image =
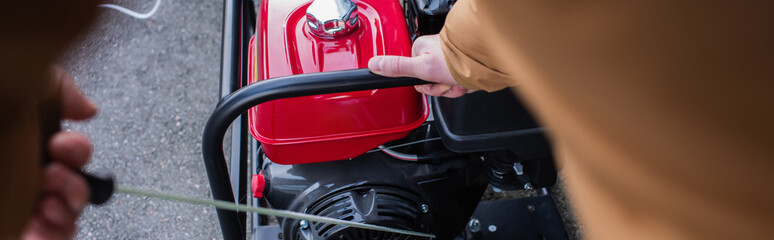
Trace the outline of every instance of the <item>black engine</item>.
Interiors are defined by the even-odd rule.
[[[483,174],[484,165],[480,157],[473,155],[465,155],[433,161],[419,162],[399,160],[380,152],[372,152],[350,160],[296,165],[267,164],[263,171],[267,184],[264,198],[272,208],[283,209],[323,216],[396,228],[424,232],[433,232],[441,239],[449,239],[458,235],[471,215],[487,185],[487,181]],[[290,219],[278,219],[284,235],[291,239],[418,239],[413,237],[320,223],[312,223]]]

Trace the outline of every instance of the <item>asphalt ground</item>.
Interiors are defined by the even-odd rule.
[[[169,0],[163,2],[155,15],[148,19],[138,20],[112,10],[100,9],[101,15],[86,37],[63,58],[62,63],[75,79],[77,84],[99,107],[99,114],[90,121],[81,123],[66,123],[64,128],[88,134],[95,149],[88,169],[108,169],[114,173],[119,184],[139,187],[201,198],[211,198],[205,170],[201,155],[201,135],[204,124],[218,98],[218,87],[222,15],[222,1],[192,1]],[[118,194],[103,207],[88,207],[78,222],[77,239],[222,239],[214,209],[210,208]],[[143,12],[152,9],[155,0],[105,1]]]
[[[201,155],[201,135],[204,123],[217,102],[222,18],[222,1],[212,0],[165,0],[154,16],[144,20],[135,19],[113,10],[101,9],[101,15],[89,32],[60,62],[71,74],[82,91],[98,105],[100,110],[97,116],[86,122],[66,122],[63,128],[84,133],[92,140],[94,151],[88,169],[107,169],[114,173],[119,184],[202,198],[211,198],[206,174]],[[214,209],[154,199],[116,194],[104,207],[88,206],[78,222],[77,239],[222,239]],[[561,187],[552,189],[566,222],[571,239],[579,239],[580,234]],[[146,13],[153,7],[155,0],[115,0],[108,2]],[[498,192],[487,191],[484,199],[497,199],[526,196],[519,192]]]

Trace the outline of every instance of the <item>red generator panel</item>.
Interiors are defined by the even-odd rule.
[[[277,164],[296,164],[340,160],[354,158],[384,143],[405,137],[412,130],[424,123],[429,113],[427,99],[411,87],[394,88],[320,95],[275,100],[253,107],[248,111],[249,127],[252,135],[260,142],[267,157]],[[283,76],[307,73],[364,68],[371,57],[378,55],[411,56],[411,45],[402,9],[398,1],[354,0],[357,9],[353,12],[355,20],[345,22],[352,25],[348,32],[330,36],[317,34],[318,26],[313,25],[307,12],[311,2],[307,0],[288,0],[284,1],[261,1],[256,32],[250,42],[248,78],[250,83]]]

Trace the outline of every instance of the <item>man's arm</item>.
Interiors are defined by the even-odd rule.
[[[89,24],[96,16],[97,1],[52,1],[36,4],[25,1],[5,1],[0,8],[0,75],[0,111],[4,115],[0,121],[0,151],[3,155],[0,171],[0,233],[0,239],[18,239],[21,232],[34,212],[51,214],[47,217],[57,217],[57,211],[45,210],[56,206],[47,202],[48,196],[56,193],[62,197],[63,205],[78,203],[69,198],[71,191],[62,188],[50,189],[44,192],[45,183],[51,174],[41,166],[42,143],[46,142],[40,131],[40,100],[51,87],[48,83],[51,77],[47,70],[61,55],[69,44],[76,40],[77,35],[87,29]],[[94,112],[93,105],[89,114],[86,108],[69,108],[71,101],[79,102],[77,98],[66,99],[63,103],[63,112],[66,118],[83,119]],[[68,138],[61,140],[60,134],[55,135],[48,146],[53,155],[58,149],[72,149],[76,137],[72,137],[74,133],[64,133]],[[53,156],[51,160],[73,168],[84,165],[88,156],[69,159]],[[53,233],[64,231],[72,232],[72,229],[54,229],[47,225],[42,225]],[[76,89],[77,95],[72,95],[67,91],[61,93],[65,96],[81,96]],[[83,114],[67,115],[80,110],[86,110]],[[74,217],[63,219],[67,222],[74,222]],[[48,239],[62,238],[48,234]],[[72,183],[65,179],[60,183]],[[64,172],[75,173],[68,169]],[[53,164],[47,167],[57,166]],[[68,160],[79,160],[74,162]]]

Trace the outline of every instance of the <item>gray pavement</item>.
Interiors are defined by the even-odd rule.
[[[222,0],[194,1],[165,0],[154,16],[145,20],[138,20],[112,10],[100,9],[101,15],[89,34],[60,61],[74,77],[78,85],[100,108],[98,115],[90,121],[81,123],[66,123],[64,128],[86,133],[92,140],[94,147],[93,159],[88,168],[105,168],[114,172],[120,184],[140,187],[202,198],[211,198],[200,149],[202,127],[217,101],[222,15]],[[221,235],[214,209],[117,194],[105,207],[88,207],[79,221],[77,239],[219,239]],[[150,10],[156,0],[109,1],[143,13]]]

